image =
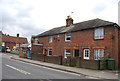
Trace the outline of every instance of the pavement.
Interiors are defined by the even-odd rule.
[[[9,58],[16,60],[29,63],[42,66],[55,69],[69,72],[82,75],[84,76],[91,77],[95,79],[120,79],[120,77],[117,76],[119,76],[118,71],[113,70],[115,71],[105,70],[94,70],[82,68],[71,67],[55,64],[49,63],[38,61],[33,60],[24,58],[19,58],[19,56],[15,55],[13,55]]]

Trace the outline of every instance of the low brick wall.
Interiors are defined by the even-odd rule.
[[[70,57],[66,58],[62,57],[62,65],[69,66],[70,64]]]
[[[60,64],[61,66],[62,62],[62,56],[45,56],[45,62],[53,63],[56,64]]]
[[[45,59],[45,55],[41,55],[36,53],[32,54],[31,53],[32,60],[43,61],[44,63]]]
[[[95,69],[99,69],[99,60],[87,60],[81,59],[80,62],[81,60],[80,67],[84,68]]]
[[[100,61],[98,60],[85,60],[80,57],[71,57],[65,58],[62,56],[49,56],[37,54],[32,54],[32,59],[35,60],[46,62],[51,63],[62,65],[70,66],[74,67],[78,67],[82,68],[80,67],[84,68],[95,69],[99,69],[100,67]]]
[[[27,53],[20,53],[19,57],[22,58],[27,58]]]
[[[32,56],[33,61],[34,60],[46,62],[50,63],[59,64],[61,65],[62,63],[62,56],[50,56],[42,55],[35,53],[37,54],[31,54]]]

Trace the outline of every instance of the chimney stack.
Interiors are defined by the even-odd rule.
[[[66,27],[68,27],[73,24],[73,19],[69,16],[67,16],[66,23]]]
[[[19,33],[18,32],[17,37],[19,37]]]

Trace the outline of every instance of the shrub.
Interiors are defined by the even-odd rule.
[[[70,60],[70,65],[71,67],[75,67],[77,62],[76,57],[71,57]]]

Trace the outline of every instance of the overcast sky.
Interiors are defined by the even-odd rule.
[[[45,31],[55,27],[59,27],[65,25],[66,21],[65,20],[68,15],[71,15],[74,20],[74,23],[76,23],[84,21],[93,19],[98,18],[109,21],[113,22],[118,23],[118,4],[119,0],[0,0],[0,23],[0,30],[4,31],[2,32],[13,36],[14,36],[18,33],[23,37],[28,37],[30,40],[31,35],[36,35],[41,33]],[[71,12],[74,12],[72,15]]]

